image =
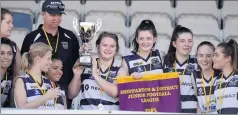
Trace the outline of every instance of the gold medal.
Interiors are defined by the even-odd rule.
[[[98,106],[99,111],[100,110],[103,110],[103,104],[101,102]]]

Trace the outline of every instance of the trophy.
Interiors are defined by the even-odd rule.
[[[73,20],[73,26],[75,30],[77,33],[77,34],[82,41],[84,46],[85,45],[86,45],[88,41],[91,41],[94,37],[100,28],[102,24],[102,23],[101,19],[97,19],[97,22],[96,23],[90,22],[82,22],[78,23],[78,21],[75,17]],[[82,66],[91,67],[92,65],[92,60],[91,55],[88,51],[84,50],[84,51],[79,57],[79,65]]]

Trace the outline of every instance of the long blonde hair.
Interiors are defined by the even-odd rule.
[[[21,71],[25,73],[28,69],[32,67],[33,63],[33,59],[38,56],[41,57],[43,57],[46,53],[50,51],[51,52],[53,51],[51,47],[48,45],[44,43],[38,42],[34,43],[30,46],[29,52],[25,52],[22,56],[21,65]]]

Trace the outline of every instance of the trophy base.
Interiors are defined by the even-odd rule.
[[[79,57],[79,66],[83,66],[90,67],[92,66],[92,60],[90,55],[83,55]]]

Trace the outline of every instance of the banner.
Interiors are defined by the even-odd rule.
[[[171,72],[173,73],[153,74],[148,74],[144,75],[139,79],[135,79],[134,77],[130,76],[118,77],[117,81],[119,93],[120,110],[131,111],[136,111],[157,112],[181,112],[181,103],[179,77],[179,73],[175,72]]]

